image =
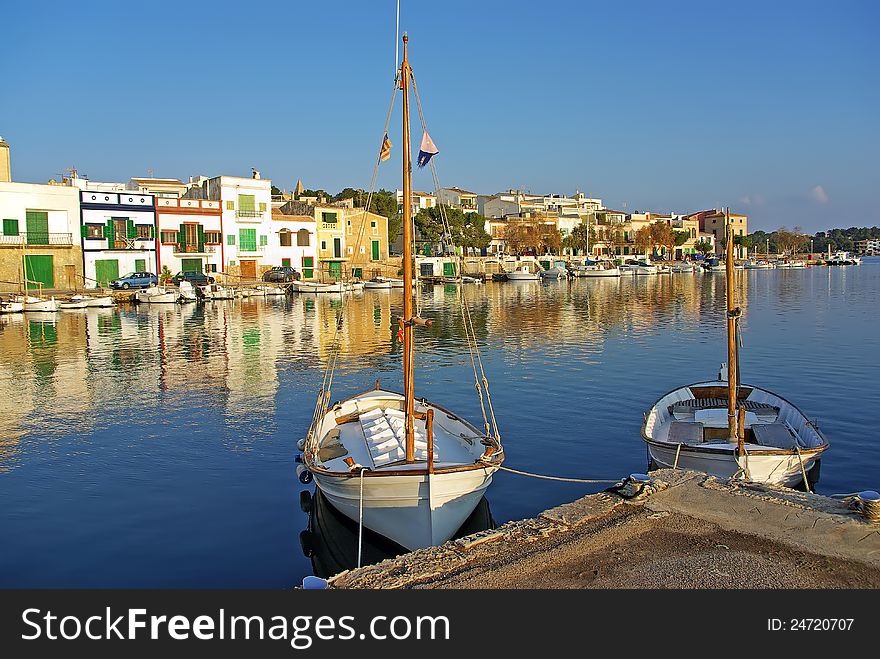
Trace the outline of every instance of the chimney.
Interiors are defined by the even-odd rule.
[[[0,182],[11,182],[11,169],[10,146],[1,136],[0,139]]]
[[[255,179],[261,179],[260,172],[254,168],[252,168],[252,178]]]

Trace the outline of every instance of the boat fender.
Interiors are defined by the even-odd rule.
[[[308,513],[311,511],[313,502],[311,492],[308,490],[304,490],[300,492],[300,507],[303,513]]]
[[[295,462],[298,464],[303,464],[303,455],[301,454],[297,454],[295,457]]]
[[[298,450],[302,451],[303,450],[305,446],[306,440],[305,438],[300,438],[302,439],[298,440],[297,445]]]
[[[302,530],[299,537],[300,541],[301,549],[305,557],[310,558],[314,555],[315,551],[314,542],[315,541],[314,536],[309,530]]]
[[[310,575],[304,578],[302,588],[305,589],[326,589],[329,587],[329,583],[326,580],[319,577]]]
[[[312,482],[313,476],[311,472],[303,465],[299,464],[296,468],[296,473],[299,481],[303,484],[308,484]]]

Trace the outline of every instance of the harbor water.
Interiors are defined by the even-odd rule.
[[[337,314],[344,313],[332,398],[338,399],[373,387],[378,378],[386,388],[400,389],[400,352],[396,322],[402,311],[402,290],[357,292],[344,303],[339,295],[302,295],[183,305],[149,305],[0,316],[0,587],[291,587],[315,568],[300,546],[300,533],[310,525],[300,501],[302,486],[295,476],[296,441],[305,436],[334,340]],[[685,274],[427,287],[418,291],[423,316],[435,320],[433,327],[417,329],[416,396],[430,399],[481,425],[481,411],[458,309],[463,292],[476,330],[509,465],[519,470],[582,478],[616,478],[646,469],[646,450],[639,433],[644,413],[665,391],[714,376],[726,357],[724,273]],[[822,461],[818,492],[828,494],[880,488],[880,454],[871,414],[880,407],[877,365],[880,344],[880,258],[865,258],[861,266],[738,272],[737,294],[743,309],[742,380],[776,391],[817,421],[831,444]],[[486,515],[499,523],[528,516],[604,487],[553,482],[500,472],[489,489]]]

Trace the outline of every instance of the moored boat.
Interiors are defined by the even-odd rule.
[[[515,269],[506,273],[508,281],[535,281],[540,279],[540,275],[538,273],[531,270],[528,265],[523,265]]]
[[[88,308],[87,302],[82,300],[71,300],[67,301],[59,301],[58,304],[59,309],[64,310],[71,310],[84,309]]]
[[[35,298],[31,296],[26,296],[22,303],[24,312],[56,312],[60,310],[59,303],[52,297],[48,299]]]
[[[8,314],[17,313],[23,312],[24,308],[23,302],[19,302],[12,300],[0,300],[0,313],[4,314]]]
[[[140,303],[157,304],[163,304],[176,303],[180,294],[175,290],[167,290],[166,288],[158,286],[155,286],[140,290],[136,293],[134,298],[136,302]]]
[[[71,297],[71,301],[82,301],[86,302],[87,307],[111,307],[115,304],[112,296],[95,296],[83,295],[75,295]]]

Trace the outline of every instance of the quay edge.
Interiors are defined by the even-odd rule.
[[[498,528],[339,574],[330,579],[330,587],[344,589],[369,588],[880,588],[880,526],[868,522],[842,500],[783,488],[722,481],[702,473],[665,469],[650,473],[654,486],[643,496],[630,499],[604,491],[545,511],[534,518],[506,523]]]

